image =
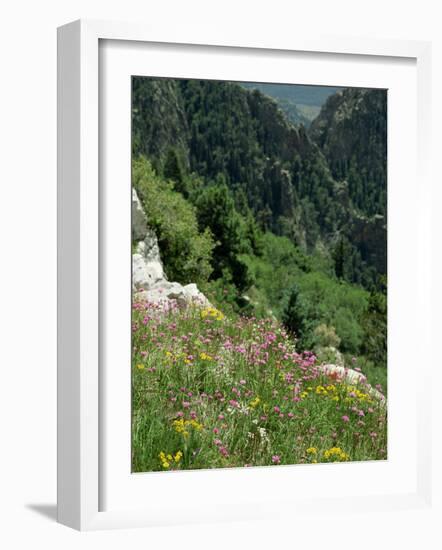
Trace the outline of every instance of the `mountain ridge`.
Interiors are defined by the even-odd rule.
[[[204,186],[224,182],[234,197],[236,205],[246,213],[250,210],[261,228],[288,237],[305,249],[312,251],[323,242],[332,255],[336,247],[344,246],[346,250],[345,276],[352,281],[370,285],[376,278],[376,272],[386,273],[384,249],[376,253],[376,243],[367,247],[365,224],[369,228],[374,214],[384,215],[385,210],[377,209],[387,194],[368,195],[369,204],[365,205],[364,189],[375,189],[386,172],[386,158],[377,153],[384,147],[375,142],[384,138],[381,133],[372,132],[376,147],[365,151],[354,138],[367,126],[367,111],[371,94],[366,90],[344,90],[328,97],[309,131],[290,122],[275,100],[255,89],[246,89],[238,83],[194,80],[176,80],[141,78],[133,80],[133,155],[145,154],[159,173],[163,171],[167,152],[173,149],[183,170]],[[328,124],[340,125],[338,130],[344,144],[351,143],[351,156],[339,156],[336,144],[325,131]],[[371,182],[368,168],[372,154],[376,154],[376,181]],[[350,117],[337,116],[349,105]],[[375,118],[383,116],[382,108],[374,111]],[[361,114],[356,107],[361,102],[365,106]],[[381,231],[379,238],[380,247],[385,235]],[[355,129],[347,121],[356,119]],[[352,241],[356,234],[360,236],[355,245]],[[361,167],[364,154],[369,157]],[[359,179],[353,175],[361,173]]]

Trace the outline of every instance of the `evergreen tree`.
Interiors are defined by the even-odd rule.
[[[337,245],[335,247],[333,252],[334,268],[336,276],[340,279],[344,279],[344,272],[345,260],[346,260],[345,256],[346,248],[344,244],[344,239],[341,237],[338,241]]]
[[[387,299],[385,293],[372,290],[370,296],[368,306],[366,311],[362,320],[362,324],[364,331],[364,340],[362,348],[363,353],[367,355],[375,364],[387,367]]]
[[[295,283],[290,291],[288,301],[282,315],[282,322],[288,331],[297,338],[299,349],[308,349],[312,343],[311,337],[312,333],[312,323],[308,313],[307,307],[300,293],[299,287]]]
[[[244,291],[251,283],[250,277],[246,264],[241,260],[240,255],[251,250],[243,232],[242,219],[236,210],[232,195],[221,177],[217,182],[202,190],[193,199],[196,209],[200,230],[209,228],[216,243],[213,253],[213,279],[224,277],[226,269],[231,276],[233,282],[240,292]]]

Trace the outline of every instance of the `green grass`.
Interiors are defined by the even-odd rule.
[[[226,316],[217,309],[192,307],[162,311],[160,306],[133,303],[132,422],[132,467],[135,472],[305,463],[386,459],[387,444],[386,408],[369,395],[369,386],[350,387],[345,381],[327,378],[321,372],[314,355],[308,352],[298,353],[292,340],[276,320]]]

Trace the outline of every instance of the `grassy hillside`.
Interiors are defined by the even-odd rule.
[[[270,317],[290,323],[300,348],[324,353],[324,348],[334,347],[350,360],[353,355],[369,368],[376,365],[382,367],[380,381],[386,383],[386,304],[384,294],[376,291],[371,292],[358,285],[354,285],[336,277],[333,257],[320,251],[310,255],[286,237],[260,231],[251,215],[245,217],[240,214],[227,187],[211,186],[201,188],[201,181],[186,199],[174,187],[174,183],[157,175],[147,159],[141,157],[133,162],[133,183],[141,199],[151,225],[157,234],[166,273],[170,280],[176,280],[184,284],[196,282],[215,305],[224,311],[263,318]],[[290,311],[290,301],[296,295],[297,299],[295,318]]]
[[[386,195],[386,115],[383,109],[384,96],[365,90],[345,90],[329,97],[309,132],[293,123],[275,100],[254,89],[247,89],[234,82],[133,78],[133,144],[132,180],[150,228],[155,231],[166,277],[183,285],[195,282],[210,302],[157,301],[148,294],[133,296],[132,343],[132,470],[145,471],[386,459],[387,441],[386,402],[387,374],[386,221],[383,206]],[[326,363],[361,371],[363,377],[357,384],[340,374],[325,375]],[[143,250],[144,244],[133,241],[133,250]],[[164,288],[155,288],[155,295],[161,299]],[[313,102],[313,91],[305,90]]]
[[[133,307],[133,427],[132,467],[134,472],[189,469],[386,459],[386,407],[371,394],[370,387],[364,384],[356,386],[322,374],[312,353],[298,353],[291,339],[275,320],[226,316],[216,308],[173,308],[161,313],[158,306],[134,302]]]

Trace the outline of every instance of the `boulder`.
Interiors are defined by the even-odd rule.
[[[170,282],[162,280],[158,281],[149,288],[139,290],[136,294],[136,299],[140,301],[145,301],[154,304],[160,304],[167,305],[168,302],[174,302],[180,307],[185,307],[192,304],[202,307],[210,307],[211,305],[203,293],[200,292],[195,284],[191,284],[184,286],[176,282]]]
[[[204,294],[199,290],[196,284],[192,283],[184,286],[185,294],[188,300],[192,301],[194,303],[202,306],[203,307],[211,307],[211,304]]]
[[[148,222],[135,190],[133,188],[132,199],[132,222],[133,238],[137,243],[132,258],[132,289],[136,301],[147,301],[153,304],[161,304],[167,306],[173,302],[182,307],[192,304],[207,307],[211,305],[205,296],[199,290],[196,284],[191,283],[184,286],[176,282],[169,282],[166,277],[161,259],[157,238],[153,230],[148,227]]]
[[[341,380],[346,380],[349,384],[356,385],[360,385],[364,386],[366,392],[381,403],[382,405],[386,405],[386,399],[384,395],[376,389],[371,386],[367,381],[367,379],[363,373],[342,366],[331,364],[325,364],[320,366],[320,370],[326,375]]]
[[[160,256],[158,244],[156,236],[150,229],[146,229],[146,234],[145,239],[137,244],[135,252],[132,258],[133,267],[132,270],[132,282],[133,290],[137,291],[142,289],[147,290],[157,283],[166,280],[163,267]]]

